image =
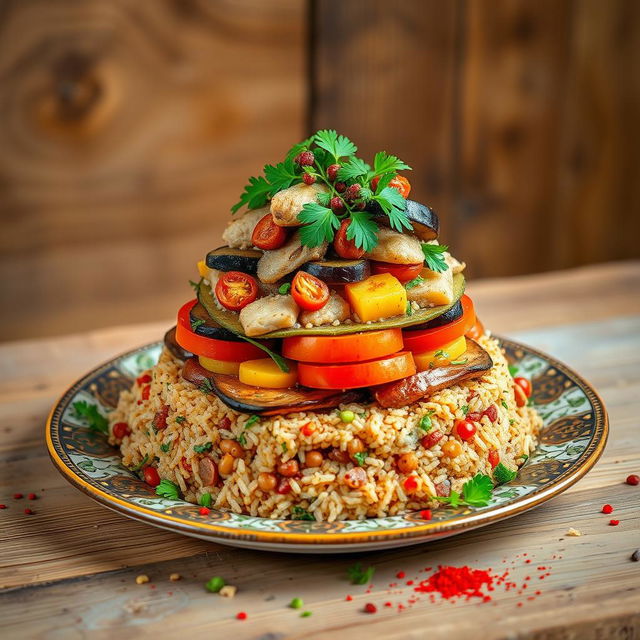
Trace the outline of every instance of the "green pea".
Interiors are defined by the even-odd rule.
[[[305,617],[303,618],[309,617],[313,614],[312,613],[311,611],[305,611],[300,614],[300,617]]]
[[[303,600],[297,597],[292,599],[289,606],[294,609],[298,609],[302,608],[303,604]]]
[[[206,590],[213,593],[218,593],[225,585],[225,580],[221,577],[217,576],[210,579],[205,585]]]
[[[352,423],[355,418],[355,413],[350,410],[340,411],[340,418],[342,422],[347,423]]]

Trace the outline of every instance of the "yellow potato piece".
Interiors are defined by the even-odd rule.
[[[465,336],[461,336],[455,340],[437,349],[416,354],[414,353],[414,360],[418,371],[423,371],[435,366],[441,366],[453,361],[457,361],[466,351],[467,348]]]
[[[197,263],[197,267],[199,274],[202,278],[208,278],[209,274],[209,269],[206,264],[204,260],[199,260]]]
[[[391,274],[385,273],[371,276],[363,281],[345,285],[345,290],[349,303],[362,322],[373,321],[385,318],[406,314],[407,302],[407,294],[403,285]]]
[[[237,375],[240,367],[240,362],[235,362],[218,360],[201,356],[198,356],[199,362],[204,368],[214,373],[233,375]]]
[[[239,369],[239,378],[241,382],[252,386],[275,389],[292,387],[296,384],[297,378],[297,371],[296,364],[292,361],[286,360],[290,372],[283,372],[271,358],[264,358],[241,362]]]

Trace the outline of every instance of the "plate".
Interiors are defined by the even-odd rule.
[[[198,506],[182,501],[159,497],[133,473],[121,465],[117,450],[109,445],[104,436],[90,431],[73,413],[72,403],[82,400],[97,403],[105,414],[115,407],[120,390],[130,387],[136,376],[156,363],[162,347],[160,341],[128,352],[94,369],[72,385],[53,407],[46,426],[46,442],[54,465],[75,486],[102,504],[124,515],[164,529],[226,545],[286,552],[335,553],[402,547],[445,537],[500,521],[540,505],[570,487],[589,471],[601,455],[608,435],[608,418],[602,401],[591,385],[566,365],[534,349],[506,339],[499,338],[509,361],[521,374],[533,380],[533,402],[544,421],[539,446],[521,469],[516,479],[495,489],[490,504],[483,508],[445,508],[434,511],[432,521],[423,521],[417,512],[390,517],[328,523],[260,518],[213,509],[208,516],[200,516]]]

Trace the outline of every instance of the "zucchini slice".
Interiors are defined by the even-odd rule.
[[[222,340],[234,341],[238,342],[244,340],[239,336],[223,327],[211,318],[202,304],[198,303],[190,310],[190,322],[192,330],[197,334],[211,338]]]
[[[407,327],[404,329],[408,331],[430,329],[442,326],[454,321],[461,317],[463,313],[462,305],[459,299],[449,309],[439,316],[428,322],[420,325]]]
[[[399,327],[407,327],[424,324],[448,311],[463,295],[465,286],[465,280],[463,274],[456,274],[453,279],[454,301],[451,305],[447,305],[417,310],[412,315],[398,316],[378,322],[342,324],[337,326],[328,325],[307,329],[302,327],[278,330],[259,336],[259,340],[275,338],[282,338],[301,335],[338,335]],[[199,288],[198,298],[209,314],[215,321],[225,328],[237,334],[245,335],[237,313],[220,309],[216,304],[210,287],[201,281]]]
[[[239,249],[223,246],[209,252],[206,257],[206,265],[210,268],[222,271],[238,271],[252,275],[256,275],[258,261],[262,256],[264,252],[254,249]]]
[[[334,259],[336,260],[314,261],[308,262],[301,266],[300,270],[304,271],[318,278],[328,284],[341,284],[357,282],[364,280],[370,275],[370,265],[369,261],[364,259],[348,260]]]

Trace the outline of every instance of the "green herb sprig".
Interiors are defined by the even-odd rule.
[[[87,423],[89,430],[108,435],[108,420],[100,413],[96,404],[92,404],[85,401],[78,401],[73,403],[73,410],[75,417],[82,419]]]
[[[347,575],[353,585],[362,585],[367,584],[372,579],[375,569],[372,565],[363,570],[361,563],[359,562],[347,569]]]
[[[464,505],[476,507],[480,507],[487,506],[491,497],[493,488],[493,483],[491,477],[485,474],[479,473],[463,485],[462,495],[453,490],[450,495],[446,497],[437,496],[436,499],[441,502],[446,503],[453,507],[456,507]]]
[[[160,483],[156,486],[156,495],[160,496],[174,500],[178,500],[180,497],[180,490],[178,485],[167,479],[162,479]]]

